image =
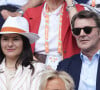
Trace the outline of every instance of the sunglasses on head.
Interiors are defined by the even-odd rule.
[[[79,28],[73,28],[72,30],[73,34],[78,35],[76,36],[80,35],[81,30],[83,30],[86,34],[90,34],[92,31],[92,29],[98,27],[96,26],[85,26],[87,27]]]

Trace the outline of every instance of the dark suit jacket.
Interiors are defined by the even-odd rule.
[[[72,58],[65,59],[59,63],[59,64],[57,68],[58,71],[63,71],[67,72],[71,75],[74,80],[75,84],[75,90],[78,90],[79,83],[81,70],[82,62],[82,60],[80,58],[80,54],[78,54],[71,57]],[[96,84],[96,90],[100,90],[100,59],[99,57],[99,62],[97,75]],[[95,69],[94,68],[94,70],[95,70]]]

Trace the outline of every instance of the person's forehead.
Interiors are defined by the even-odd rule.
[[[59,78],[54,78],[56,79],[48,80],[47,85],[47,90],[67,90],[65,88],[65,84],[63,80]]]
[[[13,33],[15,34],[3,34],[2,37],[9,37],[10,38],[21,37],[19,34],[17,34]]]
[[[81,27],[84,26],[94,26],[92,25],[96,26],[96,21],[95,23],[94,19],[90,18],[82,18],[84,19],[77,18],[74,23],[74,27],[77,26]]]

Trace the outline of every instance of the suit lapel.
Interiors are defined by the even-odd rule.
[[[33,19],[34,19],[34,23],[33,26],[34,24],[34,29],[33,29],[35,33],[38,33],[41,20],[41,16],[44,4],[43,5],[39,7],[40,8],[36,10],[38,10],[36,14],[35,12]],[[32,23],[33,23],[33,22],[32,21]]]
[[[69,23],[70,25],[69,19],[69,15],[67,10],[66,12],[66,3],[63,4],[65,4],[64,7],[63,15],[62,24],[62,41],[64,41],[66,33],[67,33],[70,27],[68,26],[70,26]],[[70,36],[66,37],[67,38]]]
[[[78,53],[78,56],[76,56],[71,64],[70,69],[69,69],[72,76],[75,82],[75,87],[76,85],[75,90],[78,90],[79,83],[81,70],[82,62],[81,58],[80,60],[80,55]]]
[[[5,60],[3,60],[3,61],[0,65],[0,90],[7,90],[6,80],[5,67]]]
[[[100,90],[100,59],[99,57],[99,62],[98,66],[97,77],[96,86],[96,90]]]
[[[0,73],[0,90],[7,90],[6,79],[6,77],[4,73]]]

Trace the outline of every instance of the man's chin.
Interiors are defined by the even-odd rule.
[[[86,45],[81,45],[78,47],[82,50],[87,50],[89,47]]]

